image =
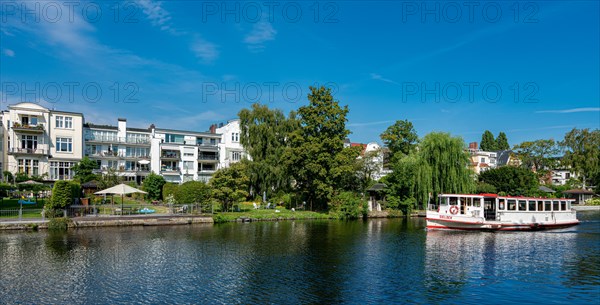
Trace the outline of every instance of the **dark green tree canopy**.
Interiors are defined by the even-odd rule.
[[[531,196],[537,194],[538,180],[535,174],[528,169],[524,168],[509,166],[505,166],[488,170],[479,174],[479,181],[494,186],[498,192],[504,192],[509,195],[518,196]]]
[[[143,190],[147,192],[150,199],[156,200],[160,200],[162,196],[162,190],[163,186],[166,182],[164,178],[161,176],[153,172],[144,179],[142,186]]]
[[[211,193],[210,188],[206,183],[199,181],[188,181],[178,186],[178,188],[174,196],[178,204],[182,204],[203,203],[207,201],[210,197]]]
[[[380,136],[383,142],[389,149],[392,156],[396,155],[397,153],[401,153],[407,155],[415,148],[418,141],[418,136],[415,129],[413,125],[410,121],[406,120],[398,120],[392,125],[387,128]]]
[[[564,149],[565,154],[562,160],[564,166],[568,166],[576,172],[585,187],[589,185],[595,185],[597,190],[600,185],[600,130],[578,129],[574,128],[565,135],[564,140],[560,142],[560,146]]]
[[[559,154],[559,148],[553,139],[543,139],[539,140],[522,142],[514,147],[523,166],[529,169],[533,169],[541,174],[546,172],[556,166],[556,161],[555,157]]]
[[[212,188],[212,197],[220,202],[221,202],[223,211],[227,211],[234,204],[241,201],[249,195],[248,188],[249,190],[249,179],[247,175],[247,167],[245,162],[233,163],[230,167],[218,170],[213,176],[209,182],[209,184]]]
[[[93,172],[94,170],[98,168],[98,164],[94,161],[85,156],[82,160],[72,167],[74,174],[73,179],[81,183],[89,182],[98,178]]]
[[[504,132],[500,132],[498,135],[498,137],[496,139],[496,150],[506,150],[510,149],[510,148],[506,134]]]
[[[480,144],[480,149],[484,151],[495,151],[497,150],[496,145],[496,141],[494,138],[493,134],[488,130],[487,130],[483,133]]]

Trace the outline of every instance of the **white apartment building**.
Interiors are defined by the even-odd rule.
[[[222,123],[217,126],[215,125],[211,126],[211,132],[222,135],[219,145],[219,149],[220,153],[219,158],[219,168],[224,168],[229,167],[232,163],[236,163],[245,158],[250,158],[240,142],[241,132],[239,119],[229,120],[226,125]]]
[[[14,174],[21,172],[31,176],[38,176],[50,180],[67,180],[72,178],[71,167],[82,158],[83,136],[82,130],[83,120],[83,114],[79,113],[51,110],[37,104],[25,102],[8,106],[8,109],[2,112],[2,171],[9,171]]]
[[[119,117],[117,126],[105,125],[99,125],[91,123],[84,124],[85,151],[85,155],[98,163],[98,172],[106,174],[110,171],[123,177],[125,181],[136,181],[139,185],[150,172],[151,128],[133,128],[127,127],[127,120]]]
[[[222,135],[206,132],[197,132],[177,130],[153,128],[152,132],[151,147],[151,170],[162,175],[167,182],[181,183],[194,180],[207,182],[217,169],[219,158],[219,142]]]

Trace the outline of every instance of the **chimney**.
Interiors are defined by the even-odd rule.
[[[469,143],[469,149],[472,150],[477,150],[478,148],[478,143],[476,142],[473,142]]]
[[[216,124],[212,124],[209,129],[210,133],[215,134],[216,132],[217,125]]]

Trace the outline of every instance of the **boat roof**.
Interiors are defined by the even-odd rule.
[[[446,197],[489,197],[507,199],[514,199],[537,200],[562,200],[573,201],[576,199],[564,198],[558,198],[536,197],[514,196],[501,196],[497,194],[487,193],[483,193],[479,194],[440,194],[437,196]]]

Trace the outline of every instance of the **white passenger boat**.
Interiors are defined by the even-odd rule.
[[[437,204],[430,204],[426,213],[427,229],[469,230],[539,230],[573,226],[579,223],[576,217],[576,211],[571,208],[574,199],[554,198],[544,198],[501,196],[494,194],[467,195],[463,194],[439,194]]]

